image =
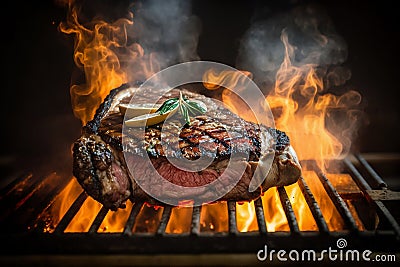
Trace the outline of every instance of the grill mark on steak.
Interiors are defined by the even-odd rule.
[[[262,192],[273,186],[286,185],[293,183],[300,177],[301,169],[294,151],[290,146],[290,140],[284,132],[271,128],[245,121],[220,104],[216,105],[212,100],[204,96],[185,91],[186,96],[203,101],[209,109],[206,116],[198,116],[191,119],[191,125],[181,129],[176,125],[167,125],[163,130],[163,138],[170,144],[179,145],[183,157],[192,160],[199,158],[202,154],[199,148],[200,143],[205,150],[203,155],[213,157],[216,149],[216,158],[208,168],[200,172],[191,173],[176,169],[165,157],[165,152],[160,142],[162,124],[146,127],[144,140],[142,140],[143,129],[137,128],[128,128],[128,135],[123,137],[122,129],[123,117],[118,111],[117,103],[128,103],[135,89],[125,84],[118,88],[111,91],[97,110],[93,120],[87,123],[82,130],[82,136],[74,143],[73,154],[73,173],[86,192],[106,207],[114,210],[125,207],[125,202],[129,198],[133,201],[142,200],[159,205],[163,204],[146,194],[131,176],[127,169],[127,163],[140,169],[142,173],[138,179],[145,183],[152,183],[152,179],[144,167],[143,158],[145,154],[149,155],[154,168],[171,183],[190,187],[203,185],[215,180],[225,169],[231,153],[250,152],[248,159],[240,161],[234,164],[244,164],[245,172],[233,189],[219,200],[234,200],[239,201],[252,200],[260,196]],[[272,169],[267,173],[255,172],[257,166],[265,164],[268,160],[266,151],[262,151],[261,141],[266,142],[276,141],[275,152]],[[260,187],[252,192],[247,191],[253,174],[260,179],[267,177]],[[219,193],[225,185],[217,183],[213,191],[199,191],[198,193],[206,199],[211,194]],[[178,194],[168,188],[162,188],[157,184],[150,184],[168,196],[173,196]],[[173,90],[158,101],[162,102],[169,98],[177,95],[179,91]],[[130,151],[129,157],[124,159],[123,148]],[[178,138],[172,133],[181,130]],[[147,102],[145,97],[137,101]],[[172,157],[179,156],[172,153]],[[173,150],[167,150],[169,154]]]
[[[125,149],[129,151],[143,155],[147,153],[152,157],[166,156],[161,146],[161,128],[163,131],[163,138],[165,142],[173,145],[178,143],[185,158],[192,160],[196,159],[200,156],[198,147],[201,141],[204,148],[209,148],[204,151],[205,156],[214,157],[213,151],[217,150],[217,158],[226,158],[232,153],[246,153],[249,151],[251,160],[258,160],[261,152],[260,134],[261,130],[266,131],[271,135],[271,142],[277,140],[276,149],[282,150],[289,144],[289,140],[285,133],[271,128],[245,121],[235,114],[231,113],[225,106],[216,103],[210,99],[201,95],[186,91],[185,94],[190,98],[197,99],[204,102],[208,108],[207,116],[197,116],[191,119],[191,125],[186,127],[181,130],[179,124],[174,125],[173,123],[165,127],[161,124],[150,126],[146,128],[144,145],[143,143],[142,128],[132,128],[126,129],[127,136],[123,136],[126,140],[125,144],[122,144],[122,131],[123,115],[118,112],[112,113],[102,120],[98,127],[100,136],[108,143],[112,145],[119,150]],[[176,97],[180,94],[178,90],[171,90],[168,95],[159,100],[159,104],[171,97]],[[171,154],[167,156],[173,157],[177,156],[170,149]],[[179,138],[175,134],[180,131]],[[138,101],[147,101],[139,98]],[[229,131],[233,136],[228,136]]]

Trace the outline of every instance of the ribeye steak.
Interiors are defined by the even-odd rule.
[[[245,171],[238,175],[233,171],[227,174],[238,181],[231,190],[216,200],[250,201],[260,197],[263,192],[272,187],[288,185],[297,181],[301,174],[301,167],[287,135],[279,130],[243,120],[224,106],[203,95],[189,91],[183,91],[188,98],[199,100],[206,104],[208,110],[206,114],[191,117],[191,123],[180,129],[172,124],[162,128],[163,123],[145,127],[145,129],[133,128],[123,131],[124,116],[119,112],[118,105],[122,103],[129,103],[132,96],[139,89],[128,85],[124,85],[111,91],[98,109],[93,119],[83,127],[81,136],[73,145],[73,173],[80,184],[89,195],[111,210],[125,207],[125,203],[129,198],[132,202],[141,201],[162,205],[159,201],[147,193],[139,184],[153,183],[148,185],[166,196],[176,197],[177,192],[167,186],[154,182],[146,164],[150,163],[163,178],[174,184],[187,187],[197,187],[213,182],[224,172],[233,154],[248,154],[241,160],[236,160],[233,165],[242,167]],[[200,171],[189,171],[180,169],[170,162],[168,158],[183,157],[188,160],[197,160],[200,156],[213,157],[212,163],[205,169]],[[266,164],[269,160],[273,166],[265,172],[261,171],[257,174],[262,181],[257,189],[249,193],[249,185],[259,164]],[[225,184],[217,184],[216,188],[199,190],[198,194],[205,199],[219,191]],[[174,154],[174,150],[166,149],[161,143],[161,135],[165,144],[176,144],[181,153]],[[180,90],[174,89],[160,99],[160,103],[169,98],[177,95]],[[272,160],[265,155],[271,152],[270,143],[274,147]],[[180,193],[182,201],[194,197]],[[135,178],[130,171],[132,167],[135,171]],[[144,97],[138,101],[146,102]],[[198,148],[202,143],[202,150]]]

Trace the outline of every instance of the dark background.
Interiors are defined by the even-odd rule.
[[[7,7],[3,7],[2,24],[2,50],[3,66],[1,115],[3,115],[0,161],[2,179],[16,172],[23,170],[53,167],[71,171],[71,159],[70,148],[72,143],[80,134],[80,121],[73,116],[70,102],[69,89],[72,73],[74,69],[73,57],[73,38],[62,33],[57,28],[59,23],[65,19],[66,9],[52,1],[19,1],[8,3]],[[396,10],[390,1],[321,1],[315,2],[325,8],[332,19],[338,33],[347,41],[349,53],[346,65],[352,70],[352,77],[347,83],[363,95],[363,108],[366,114],[365,122],[359,131],[359,136],[355,138],[354,149],[363,152],[399,152],[399,102],[397,98],[399,87],[399,49],[398,45],[399,31],[396,21]],[[221,1],[193,0],[193,13],[199,17],[202,23],[202,28],[198,48],[199,57],[204,60],[212,60],[234,66],[240,39],[250,24],[254,11],[268,6],[273,13],[313,1]],[[110,16],[119,16],[118,12],[128,5],[130,1],[90,1],[87,5],[97,5],[100,12],[110,12]]]

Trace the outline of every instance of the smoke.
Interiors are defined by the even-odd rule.
[[[133,7],[134,23],[131,32],[131,37],[138,42],[143,49],[145,55],[152,55],[153,59],[159,70],[177,63],[190,61],[199,59],[197,52],[197,45],[201,27],[199,19],[191,13],[191,1],[184,1],[176,0],[166,1],[148,0],[139,2]]]
[[[348,155],[352,147],[353,141],[357,134],[362,116],[360,108],[361,96],[357,91],[346,88],[345,83],[351,78],[351,71],[343,65],[348,55],[346,41],[335,31],[333,23],[321,7],[314,5],[295,6],[296,7],[284,13],[276,14],[267,17],[263,15],[261,20],[256,19],[245,33],[241,41],[236,64],[238,68],[252,72],[254,80],[263,91],[274,114],[275,123],[276,127],[286,132],[291,138],[291,142],[298,154],[300,159],[315,159],[322,170],[325,168],[326,160],[343,158]]]
[[[197,52],[197,45],[200,32],[200,22],[198,18],[191,14],[191,2],[175,0],[169,1],[159,1],[152,0],[145,1],[136,14],[135,26],[133,31],[137,36],[145,50],[156,52],[161,55],[164,60],[167,64],[195,60],[199,59]]]
[[[340,66],[347,58],[347,46],[343,38],[336,33],[332,22],[323,9],[316,5],[309,5],[305,6],[298,6],[286,12],[276,13],[272,15],[264,14],[262,16],[255,14],[255,19],[250,27],[245,33],[241,41],[237,58],[236,65],[239,69],[244,69],[253,73],[255,82],[267,92],[274,86],[277,72],[283,62],[285,55],[285,46],[281,39],[282,33],[285,32],[288,38],[288,41],[294,49],[292,57],[290,58],[292,66],[300,66],[311,64],[319,68],[320,73],[327,71],[326,76],[327,87],[340,85],[350,78],[350,71]],[[256,19],[261,16],[263,19]]]
[[[94,0],[78,1],[68,0],[64,5],[68,7],[67,20],[60,23],[59,28],[64,33],[74,35],[74,60],[79,72],[72,81],[70,89],[72,106],[76,117],[80,118],[83,124],[92,119],[97,108],[111,90],[124,84],[140,82],[144,81],[162,69],[174,64],[198,59],[197,46],[200,29],[199,19],[191,14],[191,2],[175,0],[169,1],[157,1],[153,0],[135,2],[128,4],[124,1],[115,3],[114,1],[93,3]]]

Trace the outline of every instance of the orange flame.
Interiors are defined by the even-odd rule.
[[[318,179],[317,174],[313,171],[304,171],[303,174],[305,179],[313,193],[316,199],[320,206],[322,214],[327,222],[330,231],[335,231],[344,229],[344,223],[342,218],[324,189],[321,183],[315,182],[319,180]]]
[[[333,109],[347,110],[350,106],[359,104],[361,100],[360,93],[353,91],[349,91],[342,96],[338,96],[328,93],[323,94],[323,79],[317,75],[315,70],[317,66],[310,64],[305,64],[298,67],[292,65],[290,59],[293,57],[294,49],[288,42],[287,36],[284,31],[282,35],[282,40],[285,46],[285,57],[276,77],[276,84],[274,90],[267,96],[267,100],[272,110],[280,113],[275,115],[275,123],[277,128],[286,132],[290,137],[292,145],[298,154],[299,158],[303,160],[310,159],[316,160],[321,169],[325,171],[325,161],[328,160],[341,158],[346,155],[350,147],[349,138],[343,135],[347,127],[351,127],[352,118],[348,115],[348,124],[332,133],[327,128],[327,119],[329,111]],[[300,99],[302,101],[296,101],[296,97]]]
[[[50,208],[49,212],[51,217],[51,225],[49,225],[42,231],[47,232],[53,232],[56,225],[58,225],[61,220],[75,200],[83,190],[79,184],[73,176],[72,178],[65,188],[61,191],[59,195],[56,196],[53,203]],[[44,218],[46,215],[42,215]]]
[[[351,143],[350,137],[345,134],[355,121],[350,111],[346,119],[346,124],[334,126],[327,121],[331,110],[341,110],[348,112],[351,106],[359,105],[361,98],[360,93],[353,91],[349,91],[339,97],[329,93],[324,93],[324,86],[323,79],[317,75],[315,64],[306,64],[299,66],[291,65],[291,59],[294,54],[294,48],[289,44],[287,34],[283,32],[281,38],[285,48],[285,57],[277,73],[275,88],[265,97],[275,117],[275,124],[277,128],[287,133],[300,160],[315,160],[321,170],[325,171],[325,165],[328,160],[343,158],[348,152]],[[262,197],[268,231],[289,231],[287,220],[276,189],[269,189]],[[294,184],[285,188],[290,199],[301,230],[317,230],[316,224],[298,185]],[[330,229],[336,230],[344,227],[340,217],[327,195],[313,185],[313,193],[318,195],[322,211]],[[232,87],[244,82],[239,79],[239,72],[222,72],[217,74],[210,69],[203,77],[205,87],[211,90],[218,89],[215,85],[222,82],[227,85]],[[222,100],[231,110],[246,120],[255,121],[254,115],[242,100],[229,90],[224,89],[222,93]],[[243,232],[248,230],[248,226],[255,224],[254,209],[250,209],[248,205],[238,206],[238,224]],[[314,184],[319,183],[316,176],[307,182]],[[307,178],[313,176],[308,172],[304,172]]]
[[[128,201],[127,201],[125,209],[120,209],[116,211],[108,211],[108,212],[98,230],[98,232],[122,232],[128,219],[130,212],[132,208],[132,202]]]
[[[250,201],[252,202],[236,203],[236,207],[237,213],[236,211],[237,225],[238,231],[243,232],[256,231],[258,230],[258,226],[256,221],[255,212],[254,201]]]
[[[264,213],[267,229],[267,231],[271,232],[278,231],[289,231],[289,227],[287,221],[283,208],[281,204],[278,192],[275,187],[270,189],[263,194],[262,198]]]
[[[75,43],[74,62],[78,67],[82,68],[85,74],[86,83],[79,85],[76,84],[71,86],[70,91],[74,114],[85,123],[92,118],[96,109],[100,104],[111,89],[119,86],[127,80],[126,74],[121,68],[117,55],[113,50],[121,46],[120,43],[126,43],[126,38],[125,25],[133,23],[126,19],[122,19],[110,25],[103,21],[94,22],[94,26],[87,28],[80,24],[78,18],[78,14],[76,6],[71,6],[67,22],[60,24],[60,30],[66,34],[76,34]],[[109,38],[113,35],[113,39]]]
[[[206,88],[210,90],[214,90],[219,88],[222,86],[227,88],[231,88],[236,85],[238,84],[245,83],[245,79],[244,81],[245,76],[249,77],[250,78],[252,78],[252,73],[245,71],[238,72],[236,71],[225,70],[220,73],[216,73],[214,70],[210,69],[210,70],[203,74],[203,84]],[[243,74],[245,75],[244,77]]]
[[[162,215],[163,211],[163,208],[158,206],[153,206],[146,204],[144,205],[143,205],[136,219],[135,224],[132,230],[135,233],[155,233],[161,220]]]
[[[277,74],[275,88],[265,97],[276,117],[275,123],[277,128],[284,131],[290,136],[292,145],[297,152],[300,159],[315,159],[321,169],[325,170],[325,160],[343,157],[349,149],[349,139],[343,135],[345,128],[340,125],[331,133],[327,128],[327,117],[331,109],[347,110],[349,106],[359,104],[361,97],[356,91],[350,91],[340,96],[324,93],[323,79],[317,75],[316,66],[311,64],[296,66],[292,65],[291,60],[294,50],[288,41],[287,35],[283,32],[282,41],[285,46],[285,57]],[[70,0],[67,21],[60,24],[60,30],[65,33],[75,35],[74,63],[85,73],[85,84],[72,84],[70,90],[73,109],[74,113],[84,124],[92,119],[96,109],[112,89],[135,79],[143,80],[160,69],[154,54],[145,55],[143,48],[138,43],[128,44],[128,30],[133,24],[133,17],[119,19],[111,24],[99,18],[83,26],[79,21],[77,6]],[[262,197],[265,218],[268,231],[290,231],[277,189],[272,187]],[[318,181],[314,171],[304,171],[303,175],[317,199],[330,230],[344,229],[341,218]],[[228,231],[228,219],[226,203],[206,204],[202,209],[200,221],[202,231],[223,232]],[[285,186],[301,230],[316,230],[317,228],[298,185]],[[205,87],[210,90],[216,90],[221,86],[229,88],[239,84],[245,88],[246,82],[241,73],[251,78],[252,74],[246,71],[226,71],[219,74],[210,69],[203,77]],[[86,232],[101,208],[101,204],[88,197],[66,230],[68,232]],[[68,185],[56,200],[52,212],[56,225],[76,198],[83,190],[73,178]],[[132,232],[155,232],[162,215],[162,209],[144,205],[138,215]],[[254,209],[254,201],[236,205],[238,231],[244,232],[258,230]],[[173,209],[166,231],[170,233],[180,233],[189,231],[192,210],[186,206]],[[100,227],[99,232],[121,232],[133,206],[129,201],[125,210],[114,212],[108,212]],[[224,103],[233,111],[247,120],[256,122],[254,115],[240,98],[229,90],[223,90],[221,96]],[[131,74],[134,67],[140,70]]]
[[[176,234],[181,233],[186,233],[190,231],[191,222],[192,214],[192,207],[179,206],[172,209],[171,216],[166,228],[166,233],[172,233]]]
[[[97,214],[100,210],[102,205],[101,204],[90,197],[88,197],[82,205],[79,210],[71,221],[67,227],[64,232],[87,232],[96,217]]]
[[[83,191],[82,187],[81,187],[74,176],[67,185],[54,200],[48,211],[47,211],[39,217],[44,218],[51,215],[51,225],[47,225],[43,232],[53,232],[56,225],[58,225],[61,220],[73,203]],[[88,197],[82,205],[79,210],[72,219],[68,226],[66,227],[65,232],[87,232],[102,207],[102,205],[90,197]],[[112,211],[108,211],[97,232],[123,232],[127,220],[132,207],[132,203],[128,201],[126,204],[126,209],[122,209],[114,212]]]
[[[249,121],[253,122],[258,123],[257,119],[251,108],[247,104],[244,100],[235,93],[236,92],[246,90],[249,80],[245,77],[252,78],[252,73],[243,70],[239,71],[224,70],[219,73],[215,72],[212,68],[204,73],[203,78],[203,83],[204,87],[210,90],[215,90],[222,87],[225,88],[235,88],[235,92],[232,91],[227,89],[224,89],[221,94],[221,98],[224,104],[234,113],[239,114],[243,118]]]
[[[60,24],[59,28],[63,33],[75,35],[74,56],[74,62],[85,74],[86,83],[80,84],[72,84],[70,90],[72,105],[75,116],[79,118],[84,124],[93,118],[94,113],[100,104],[112,89],[116,88],[123,84],[136,79],[143,80],[156,72],[159,68],[155,61],[155,55],[151,54],[145,57],[143,48],[137,43],[128,44],[128,31],[133,24],[133,15],[131,12],[129,18],[121,18],[112,23],[108,23],[100,19],[95,19],[89,24],[85,26],[79,22],[78,9],[76,5],[69,4],[67,21]],[[134,71],[139,68],[141,71]]]
[[[228,221],[227,202],[218,202],[203,206],[201,212],[200,218],[201,230],[203,232],[228,232]]]

